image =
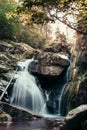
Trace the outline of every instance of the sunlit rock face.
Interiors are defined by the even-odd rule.
[[[28,45],[24,43],[17,43],[9,40],[5,40],[5,41],[0,40],[0,64],[5,65],[6,66],[7,64],[7,68],[10,67],[10,68],[14,66],[15,66],[15,65],[17,61],[25,58],[26,56],[28,58],[32,56],[34,52],[34,49]]]
[[[37,64],[35,71],[40,74],[46,75],[57,76],[61,74],[62,71],[63,73],[63,70],[67,68],[69,66],[70,62],[68,56],[61,54],[57,53],[53,53],[49,52],[51,53],[44,53],[40,54],[37,58],[38,62],[38,66]],[[33,70],[32,71],[33,73]]]
[[[87,35],[77,34],[77,38],[75,46],[75,48],[74,48],[77,52],[77,53],[81,51],[81,52],[86,51],[87,51]]]

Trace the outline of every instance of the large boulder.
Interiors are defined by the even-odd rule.
[[[70,64],[70,62],[68,56],[67,56],[63,54],[57,53],[47,52],[49,53],[45,52],[47,53],[43,52],[45,53],[41,53],[37,56],[38,64],[36,67],[35,71],[38,73],[39,73],[43,75],[48,75],[55,76],[56,74],[56,76],[61,74],[62,71],[63,73],[63,70],[67,68]]]
[[[65,123],[62,129],[63,130],[83,130],[82,125],[83,123],[84,125],[83,121],[84,123],[87,119],[87,105],[82,105],[70,111],[69,112],[66,117],[65,119]]]

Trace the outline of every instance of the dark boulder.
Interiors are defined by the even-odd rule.
[[[87,105],[82,105],[70,111],[69,112],[66,117],[65,120],[65,124],[62,128],[62,130],[83,130],[82,126],[83,122],[85,122],[87,119]]]
[[[24,108],[14,106],[7,103],[1,102],[0,103],[0,109],[5,112],[9,114],[12,118],[12,121],[23,120],[30,120],[36,118],[42,118],[42,116],[27,110],[23,109]]]

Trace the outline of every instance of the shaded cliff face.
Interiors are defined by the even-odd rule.
[[[64,96],[63,100],[64,98],[67,99],[65,98],[69,99],[67,101],[67,110],[66,110],[68,113],[65,120],[66,120],[65,127],[64,125],[63,130],[74,130],[72,129],[77,130],[77,129],[86,130],[87,128],[87,105],[86,107],[87,101],[87,36],[85,35],[83,35],[79,34],[78,36],[77,34],[77,39],[76,43],[72,49],[73,50],[71,54],[72,54],[72,62],[71,67],[72,65],[71,74],[71,81],[66,88],[64,95]],[[72,111],[69,111],[70,110]]]
[[[87,87],[86,89],[87,85],[87,36],[79,35],[74,49],[75,49],[74,58],[73,57],[72,68],[72,82],[70,83],[69,94],[69,99],[68,104],[69,102],[69,107],[67,108],[71,109],[76,107],[82,104],[86,104],[87,102]]]

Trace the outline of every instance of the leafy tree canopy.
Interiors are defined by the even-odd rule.
[[[54,19],[58,19],[60,21],[64,23],[68,26],[80,33],[87,34],[87,0],[24,0],[24,1],[21,6],[21,7],[18,8],[18,12],[23,11],[24,11],[29,12],[27,13],[31,14],[33,22],[40,23],[48,22],[49,20],[53,21]]]
[[[0,38],[3,39],[12,39],[14,36],[14,23],[17,22],[17,16],[15,14],[15,8],[16,6],[14,2],[10,0],[0,0]]]

